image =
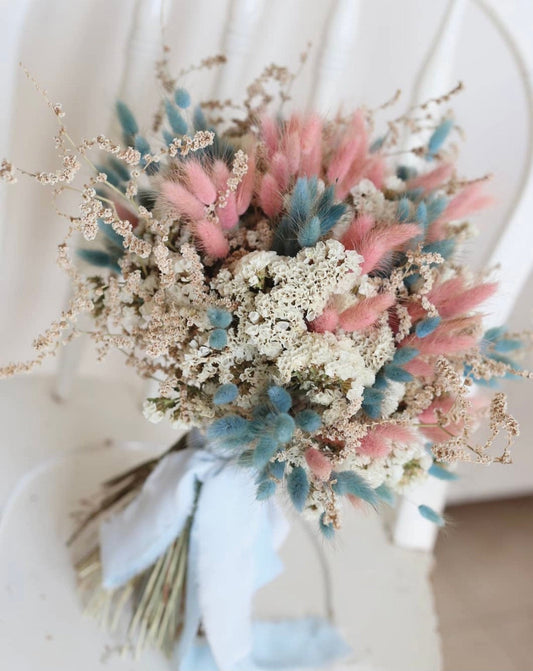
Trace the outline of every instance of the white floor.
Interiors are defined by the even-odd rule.
[[[4,509],[0,529],[0,649],[5,667],[22,671],[93,671],[100,668],[110,671],[161,670],[175,668],[156,654],[148,654],[137,662],[117,656],[116,642],[82,615],[75,590],[69,552],[63,543],[72,525],[71,512],[77,508],[80,498],[93,492],[103,478],[146,456],[146,449],[138,444],[117,447],[118,441],[147,441],[155,445],[168,445],[177,435],[164,425],[149,425],[139,412],[139,391],[118,382],[79,380],[68,403],[58,404],[51,399],[49,377],[32,377],[0,382],[0,422],[1,430],[0,509]],[[323,546],[333,584],[333,598],[338,623],[354,651],[353,658],[340,669],[359,671],[439,671],[441,667],[440,648],[432,593],[428,576],[432,560],[426,555],[391,546],[380,520],[374,513],[349,512],[344,530],[332,546]],[[296,523],[283,552],[287,571],[258,598],[258,612],[271,615],[323,613],[324,594],[318,559],[311,540],[300,523]]]

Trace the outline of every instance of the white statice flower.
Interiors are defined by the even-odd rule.
[[[367,179],[362,179],[350,192],[353,204],[357,212],[361,214],[366,214],[379,221],[393,221],[396,219],[397,207],[397,201],[393,200],[388,200],[382,190],[378,189],[373,182]]]
[[[381,416],[384,418],[390,417],[398,408],[400,402],[404,396],[406,387],[404,383],[388,380],[387,388],[387,392],[384,396],[381,406]]]
[[[383,185],[384,189],[390,191],[398,193],[403,193],[406,189],[406,183],[400,178],[393,174],[385,177]]]
[[[143,414],[146,419],[150,422],[155,424],[160,422],[165,416],[164,412],[158,409],[155,402],[149,399],[144,401],[143,406]]]
[[[421,436],[417,436],[417,438],[408,444],[393,443],[391,451],[387,456],[375,458],[366,455],[352,454],[348,456],[343,464],[343,468],[355,471],[365,478],[369,485],[374,488],[384,484],[398,492],[403,492],[424,481],[427,477],[427,473],[432,463],[432,458],[425,449],[425,439]]]
[[[354,332],[351,336],[362,356],[365,366],[375,373],[379,370],[387,363],[391,361],[396,350],[394,334],[388,323],[383,323],[372,329],[360,332]]]

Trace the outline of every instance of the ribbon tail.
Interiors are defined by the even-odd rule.
[[[342,638],[339,632],[333,624],[327,620],[319,617],[308,617],[299,619],[290,619],[275,621],[255,621],[253,629],[253,646],[252,657],[255,668],[267,670],[288,671],[309,668],[314,669],[325,666],[329,667],[332,662],[346,657],[351,653],[351,649]],[[236,668],[246,671],[244,666]]]
[[[162,459],[147,479],[141,491],[127,507],[103,522],[99,529],[103,582],[103,586],[108,589],[113,589],[121,586],[153,564],[162,555],[181,532],[194,506],[197,479],[202,479],[205,473],[213,464],[212,459],[206,459],[202,451],[187,449],[179,452],[170,453]]]
[[[208,642],[220,671],[233,671],[239,661],[249,657],[252,649],[252,601],[255,588],[255,547],[261,523],[262,505],[256,501],[254,483],[248,471],[229,464],[213,477],[205,481],[199,499],[195,517],[198,525],[199,554],[198,561],[199,597],[203,624]]]

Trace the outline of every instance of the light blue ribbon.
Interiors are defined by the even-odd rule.
[[[288,531],[287,523],[274,501],[258,502],[255,497],[255,486],[251,470],[239,467],[222,455],[190,447],[164,457],[148,478],[138,496],[127,507],[100,525],[100,540],[104,587],[111,589],[117,588],[152,565],[167,549],[182,531],[194,508],[198,481],[202,483],[191,528],[186,592],[185,623],[177,649],[180,671],[253,671],[261,669],[293,669],[320,666],[346,654],[349,650],[333,626],[319,617],[277,622],[252,622],[252,605],[254,593],[277,576],[284,569],[277,553]],[[206,638],[196,638],[200,622]]]

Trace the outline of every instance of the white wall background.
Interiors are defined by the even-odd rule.
[[[21,59],[55,100],[63,102],[71,135],[76,138],[108,131],[127,56],[126,46],[131,28],[133,0],[19,0],[15,3],[2,0],[0,34],[0,157],[8,156],[18,165],[29,170],[55,168],[52,140],[56,122],[16,65]],[[467,90],[454,101],[457,121],[466,133],[459,166],[466,176],[494,173],[491,189],[497,201],[493,209],[476,217],[482,236],[469,250],[475,263],[482,266],[509,215],[526,165],[529,128],[524,90],[511,49],[477,1],[468,3],[453,65],[454,79],[463,81]],[[45,188],[21,180],[16,187],[2,188],[0,229],[0,357],[4,361],[31,357],[31,340],[57,316],[66,296],[66,281],[53,262],[56,244],[61,240],[65,222],[56,216]],[[363,0],[359,28],[342,88],[331,102],[332,112],[338,104],[379,106],[400,87],[404,94],[395,114],[406,108],[415,77],[429,49],[446,6],[445,0]],[[320,43],[332,0],[268,0],[250,53],[246,58],[241,90],[268,63],[273,62],[294,67],[307,42]],[[454,500],[533,491],[533,387],[519,384],[510,390],[510,402],[522,424],[523,437],[516,447],[514,466],[468,469],[451,493]],[[178,69],[222,50],[229,1],[225,0],[169,0],[166,39],[172,47],[171,63]],[[89,349],[82,365],[83,375],[132,378],[117,358],[98,365]],[[511,322],[511,328],[532,327],[531,279],[516,307]],[[311,85],[318,51],[313,49],[308,64],[293,89],[296,103],[305,102]],[[209,97],[216,80],[216,72],[190,78],[190,91],[200,97]],[[137,99],[127,100],[146,125],[149,119],[149,99],[155,88],[142,86]],[[500,0],[523,16],[525,26],[533,27],[533,5],[527,0]],[[43,368],[48,372],[54,371],[53,361]],[[153,59],[153,53],[146,48],[146,58]]]

